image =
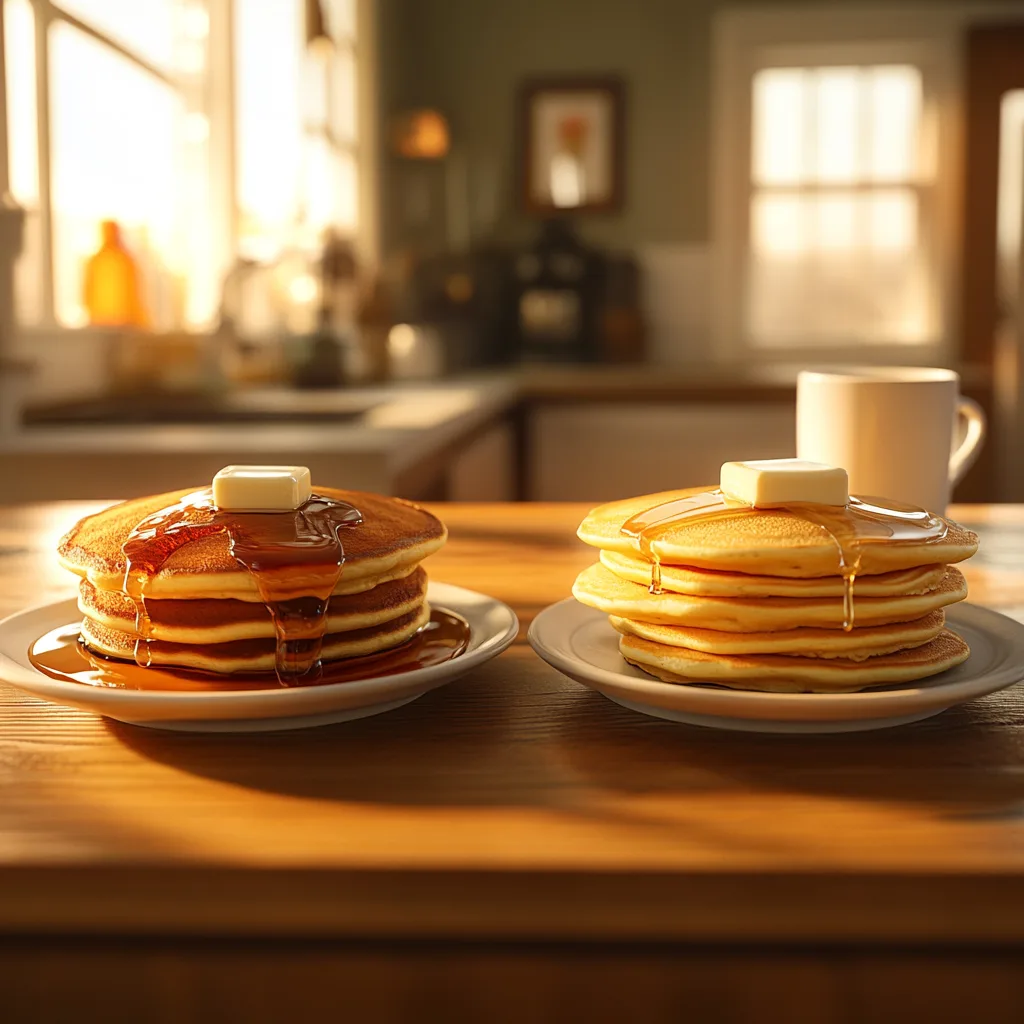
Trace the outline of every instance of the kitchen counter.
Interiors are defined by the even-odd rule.
[[[190,486],[209,477],[225,464],[237,461],[308,464],[315,479],[338,481],[338,486],[384,493],[418,493],[428,486],[453,452],[507,413],[518,402],[518,385],[512,376],[496,375],[449,382],[331,392],[296,392],[290,391],[242,392],[252,409],[285,414],[288,408],[319,409],[325,418],[319,422],[85,425],[36,425],[0,434],[0,475],[4,500],[48,499],[74,494],[83,498],[116,495],[126,497]],[[365,413],[350,418],[353,408],[365,408]],[[329,419],[332,408],[340,415],[336,423]]]
[[[718,732],[653,719],[622,708],[569,680],[537,658],[525,643],[525,629],[541,607],[566,597],[575,574],[595,556],[574,538],[581,505],[438,505],[452,540],[427,566],[433,578],[489,592],[513,605],[524,627],[518,642],[497,660],[387,715],[312,730],[252,735],[184,734],[131,727],[40,702],[0,682],[0,987],[6,1020],[88,1019],[221,1021],[229,1004],[250,1024],[345,1017],[355,1020],[673,1020],[831,1024],[856,1020],[1005,1021],[1024,1019],[1024,744],[1024,692],[1019,685],[913,725],[870,733],[798,737]],[[75,581],[56,567],[52,546],[65,526],[98,505],[68,502],[0,509],[0,617],[35,602],[72,595]],[[981,553],[965,565],[973,601],[1024,614],[1024,507],[955,507],[952,514],[981,533]]]

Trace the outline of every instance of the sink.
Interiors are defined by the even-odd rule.
[[[104,425],[223,425],[278,422],[339,424],[358,421],[383,402],[380,397],[349,392],[312,392],[267,390],[216,395],[151,393],[140,395],[111,395],[30,407],[23,410],[22,421],[25,426]]]

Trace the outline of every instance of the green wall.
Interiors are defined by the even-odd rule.
[[[531,75],[617,72],[627,82],[627,205],[622,213],[587,219],[588,235],[605,244],[618,245],[706,239],[708,233],[706,140],[708,136],[711,0],[407,0],[401,43],[407,62],[401,74],[401,97],[409,104],[435,105],[449,116],[455,141],[465,149],[474,201],[485,217],[497,206],[501,236],[520,237],[532,222],[516,213],[514,192],[516,177],[515,127],[517,86]]]

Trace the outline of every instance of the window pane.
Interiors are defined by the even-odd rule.
[[[1011,309],[1024,300],[1024,295],[1020,295],[1022,231],[1022,218],[1024,214],[1024,125],[1024,88],[1005,93],[1001,103],[997,213],[997,232],[999,263],[999,293],[1004,308]]]
[[[764,185],[793,185],[806,183],[843,184],[871,181],[911,181],[920,174],[921,96],[921,74],[918,68],[907,65],[868,67],[794,68],[763,69],[753,79],[753,180]]]
[[[899,343],[913,344],[935,340],[927,255],[917,236],[918,198],[912,190],[903,189],[866,193],[835,191],[820,196],[764,195],[754,197],[751,210],[751,252],[749,265],[748,328],[754,343],[766,347],[795,347],[812,344]]]
[[[171,68],[173,63],[175,36],[175,10],[179,0],[55,0],[59,6],[96,30],[111,37],[139,56],[160,67]]]
[[[305,180],[305,219],[309,226],[320,230],[332,224],[346,230],[354,230],[358,221],[357,202],[357,186],[355,162],[349,154],[335,152],[323,138],[313,138],[309,140]]]
[[[302,66],[303,38],[299,4],[264,0],[235,0],[237,193],[241,220],[242,250],[263,256],[262,245],[280,243],[297,218],[302,166],[303,71]]]
[[[859,177],[858,144],[859,140],[860,80],[859,70],[855,68],[833,68],[820,70],[813,80],[816,115],[815,121],[816,133],[815,146],[817,179],[822,182],[835,183],[852,183]]]
[[[873,193],[864,197],[866,209],[867,242],[869,247],[880,252],[906,252],[916,247],[918,243],[917,219],[918,213],[916,199],[913,194],[902,190],[887,190]]]
[[[869,145],[866,170],[867,176],[875,180],[899,181],[912,179],[918,171],[918,131],[921,113],[921,75],[917,68],[906,66],[883,67],[867,70],[865,85],[869,114]]]
[[[38,204],[37,111],[35,77],[35,36],[33,14],[29,0],[5,0],[4,5],[6,111],[8,122],[10,191],[18,203],[32,208]]]
[[[356,137],[356,80],[354,55],[351,50],[342,48],[338,51],[332,61],[330,71],[330,120],[332,132],[336,139],[346,142],[354,142]]]
[[[807,218],[807,202],[799,197],[791,196],[768,196],[754,202],[751,209],[752,237],[752,249],[766,258],[777,258],[798,255],[807,251],[810,246]]]
[[[4,0],[4,47],[6,108],[8,127],[8,167],[10,194],[27,212],[23,230],[22,249],[14,268],[15,319],[22,325],[37,325],[44,319],[42,288],[44,269],[42,255],[40,218],[37,211],[39,199],[34,15],[29,0]]]
[[[330,68],[331,57],[317,50],[302,62],[302,100],[303,122],[308,129],[322,129],[328,126],[328,100]]]
[[[329,31],[335,42],[354,39],[356,35],[356,0],[324,0],[323,5]]]
[[[858,230],[857,219],[860,203],[857,197],[842,194],[821,196],[811,207],[811,213],[814,219],[813,230],[814,245],[822,252],[849,252],[855,250],[858,244]]]
[[[753,86],[753,177],[760,184],[796,184],[808,178],[804,162],[806,77],[801,69],[766,69],[755,74]]]
[[[51,173],[54,228],[55,300],[57,317],[72,327],[84,323],[81,293],[83,262],[99,244],[99,222],[108,218],[118,221],[141,268],[152,320],[159,325],[177,321],[171,277],[179,234],[185,230],[177,214],[175,130],[181,113],[173,90],[102,44],[58,20],[51,28]]]
[[[356,231],[359,222],[358,207],[358,171],[356,159],[350,154],[335,154],[335,164],[337,187],[337,226],[352,233]]]

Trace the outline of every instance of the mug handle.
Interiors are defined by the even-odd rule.
[[[949,477],[951,485],[957,484],[974,463],[979,453],[986,431],[986,415],[977,402],[965,397],[960,397],[958,401],[957,415],[966,421],[966,428],[963,439],[955,451],[951,454],[949,462]]]

